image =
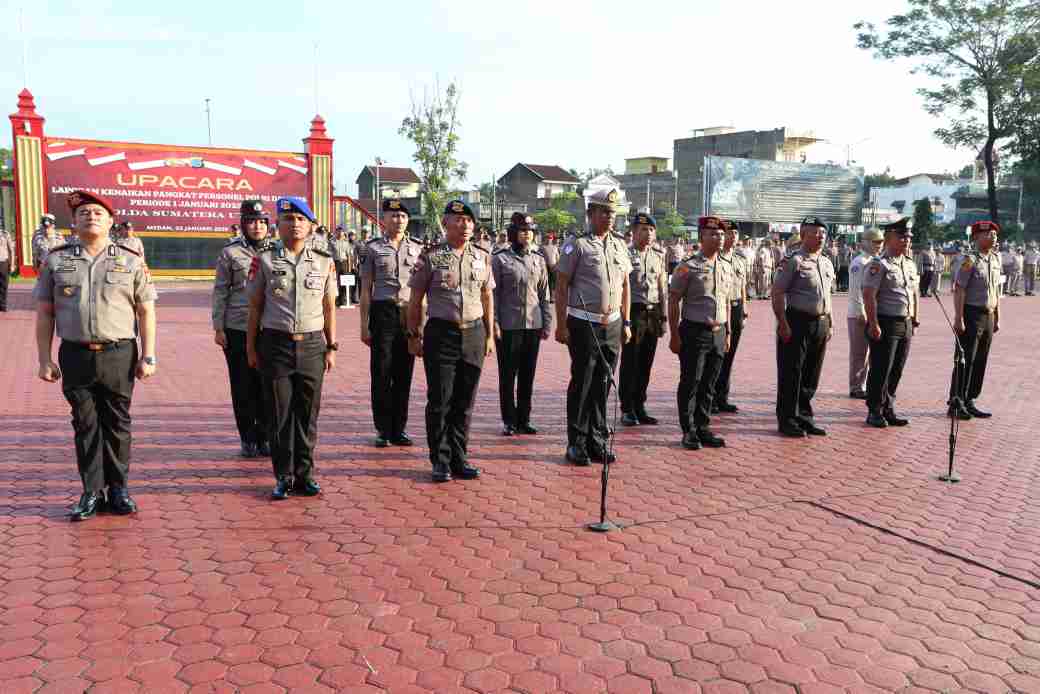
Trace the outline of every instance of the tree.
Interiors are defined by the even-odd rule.
[[[914,202],[913,229],[914,242],[923,244],[928,241],[930,236],[934,236],[934,225],[933,212],[930,200],[926,197]]]
[[[5,148],[0,148],[0,181],[4,181],[13,180],[13,159],[12,150]]]
[[[397,132],[413,142],[415,146],[414,160],[418,165],[424,203],[424,215],[428,230],[439,236],[441,211],[446,203],[452,179],[464,180],[469,166],[457,158],[460,124],[457,117],[460,94],[455,84],[451,82],[442,95],[438,84],[432,97],[425,95],[420,102],[413,95],[410,115],[404,118]]]
[[[563,192],[553,196],[548,209],[533,214],[533,218],[540,231],[552,232],[558,235],[576,225],[577,219],[568,209],[578,198],[577,193]]]
[[[964,180],[969,180],[973,178],[974,174],[974,165],[968,164],[963,167],[958,173],[957,178]]]
[[[684,226],[685,220],[669,203],[661,203],[664,208],[664,214],[657,217],[657,237],[665,240],[673,238],[681,233],[679,227]]]
[[[579,176],[575,173],[576,176],[582,179],[582,186],[585,187],[594,178],[603,174],[614,176],[614,172],[611,166],[608,166],[604,168],[590,168],[583,174]]]
[[[992,219],[999,222],[993,154],[996,140],[1014,135],[1023,118],[1027,84],[1033,71],[1037,70],[1040,24],[1040,4],[1033,0],[908,0],[909,12],[888,18],[888,31],[880,35],[873,24],[862,21],[856,24],[859,48],[872,50],[879,59],[909,58],[918,61],[913,73],[921,72],[940,81],[938,88],[922,88],[917,91],[924,99],[924,109],[934,116],[945,116],[948,124],[935,130],[936,136],[950,146],[975,148],[981,144],[988,180],[988,199]]]

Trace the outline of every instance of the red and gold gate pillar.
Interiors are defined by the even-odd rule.
[[[324,119],[317,114],[311,122],[310,136],[303,140],[308,160],[308,174],[309,202],[320,224],[332,230],[334,226],[333,205],[333,139],[327,136]]]
[[[18,96],[18,111],[9,116],[12,127],[16,249],[19,272],[22,276],[33,275],[31,241],[32,235],[46,209],[46,180],[43,163],[44,136],[43,131],[44,118],[36,113],[33,94],[27,89],[23,89]]]

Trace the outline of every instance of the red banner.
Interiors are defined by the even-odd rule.
[[[238,222],[241,200],[260,199],[273,217],[275,199],[289,195],[307,197],[307,160],[303,154],[208,148],[186,149],[163,145],[149,145],[54,138],[46,138],[44,164],[48,190],[48,209],[55,214],[59,228],[71,228],[71,220],[64,196],[77,188],[98,193],[110,199],[116,208],[118,221],[131,221],[137,231],[215,232],[226,233],[231,225]]]

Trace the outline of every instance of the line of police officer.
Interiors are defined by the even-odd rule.
[[[493,254],[471,242],[476,218],[464,202],[450,201],[444,212],[445,241],[425,251],[405,234],[409,215],[399,200],[386,200],[382,211],[386,236],[368,243],[362,258],[362,341],[371,348],[372,399],[378,446],[413,444],[404,429],[414,357],[423,356],[428,386],[425,427],[435,482],[481,475],[467,460],[470,421],[484,360],[498,346],[504,434],[536,434],[529,418],[539,343],[551,334],[554,322],[548,299],[548,268],[544,255],[531,249],[532,219],[520,213],[511,219],[507,246]],[[593,195],[588,206],[590,232],[565,241],[557,268],[555,339],[568,346],[572,363],[567,399],[568,435],[567,460],[578,465],[614,461],[606,405],[619,355],[624,363],[620,397],[626,426],[657,423],[644,409],[656,341],[664,333],[656,318],[666,298],[670,350],[680,358],[677,404],[684,448],[723,447],[725,442],[710,430],[712,408],[729,402],[716,391],[728,354],[735,352],[735,322],[746,318],[747,265],[736,259],[734,225],[711,216],[698,220],[699,251],[678,264],[666,285],[664,255],[653,246],[655,222],[649,215],[636,215],[632,248],[612,231],[620,195],[613,190]],[[327,246],[309,243],[318,221],[304,199],[284,197],[277,201],[278,239],[267,240],[268,219],[259,201],[244,201],[240,213],[244,235],[229,242],[218,259],[212,315],[215,342],[224,349],[243,456],[271,455],[276,481],[272,499],[321,493],[314,475],[314,451],[324,375],[336,365],[336,267]],[[141,253],[108,237],[114,209],[105,198],[78,190],[67,198],[77,232],[69,243],[49,248],[35,289],[40,379],[61,382],[73,414],[77,459],[84,491],[71,516],[80,521],[105,508],[131,514],[137,509],[129,494],[130,404],[134,382],[155,373],[155,289]],[[826,435],[815,423],[812,402],[832,328],[830,301],[835,269],[821,252],[826,225],[815,217],[801,224],[799,246],[780,263],[772,291],[777,325],[778,425],[785,436]],[[894,412],[895,395],[918,317],[917,276],[906,253],[911,235],[903,219],[885,228],[885,251],[868,264],[862,286],[871,363],[867,397],[868,424],[879,427],[908,424]],[[950,417],[990,417],[976,407],[993,333],[999,330],[999,257],[991,250],[999,227],[983,221],[971,229],[979,250],[964,257],[954,278],[956,329],[965,364],[955,371],[950,394]],[[63,340],[57,365],[50,359],[53,333]]]

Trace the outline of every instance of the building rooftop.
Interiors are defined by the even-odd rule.
[[[378,175],[381,182],[400,183],[422,183],[417,175],[411,168],[403,167],[378,166]],[[376,168],[374,165],[364,166],[362,173],[368,171],[372,176],[376,176]],[[358,179],[360,181],[360,173]]]

